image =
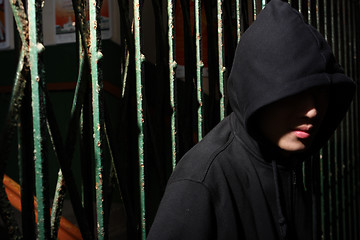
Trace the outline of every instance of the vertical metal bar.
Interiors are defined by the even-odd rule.
[[[223,11],[222,4],[223,0],[218,0],[217,3],[217,18],[218,38],[218,53],[219,69],[218,67],[219,75],[219,81],[220,101],[220,120],[222,120],[225,116],[225,110],[224,89],[224,74],[225,70],[224,63],[224,57],[223,48],[224,50],[223,43]]]
[[[324,169],[324,177],[325,175],[324,184],[325,192],[324,199],[327,213],[324,217],[325,222],[324,223],[324,229],[325,239],[333,239],[335,234],[334,233],[334,210],[332,207],[335,200],[333,197],[335,191],[335,187],[332,182],[333,174],[331,167],[333,163],[331,152],[330,147],[331,149],[331,140],[330,140],[326,150],[328,154],[327,153],[326,165],[326,169]],[[319,22],[324,24],[320,24],[320,29],[323,29],[324,36],[326,40],[331,46],[333,45],[331,35],[331,5],[330,0],[320,0],[323,7],[322,13],[324,14],[322,20],[319,13]]]
[[[122,97],[123,99],[125,95],[125,91],[127,82],[128,70],[129,66],[129,62],[130,54],[128,49],[126,49],[126,54],[124,67],[122,78]]]
[[[38,7],[35,0],[29,0],[28,3],[29,29],[29,53],[31,72],[32,105],[33,123],[34,152],[35,168],[36,193],[37,201],[38,223],[38,239],[50,239],[50,220],[49,211],[46,207],[47,196],[44,195],[45,185],[45,177],[44,172],[47,169],[44,169],[43,144],[42,135],[43,137],[42,128],[42,119],[41,103],[42,99],[40,95],[40,78],[38,60],[38,53],[43,50],[43,44],[38,43],[37,28],[37,13]]]
[[[58,178],[56,188],[51,215],[51,237],[52,239],[56,239],[58,234],[58,230],[60,225],[60,220],[62,213],[62,209],[64,198],[66,192],[65,183],[61,170],[59,170],[58,174]]]
[[[347,239],[346,212],[347,205],[346,203],[347,199],[346,194],[346,154],[344,144],[346,140],[346,115],[345,118],[340,125],[340,159],[340,163],[339,168],[341,176],[340,184],[341,188],[340,195],[341,201],[339,202],[340,206],[340,227],[341,235],[340,235],[342,239]],[[337,1],[337,5],[338,39],[339,63],[343,66],[346,61],[345,58],[344,36],[343,21],[343,14],[342,1]]]
[[[322,203],[323,201],[323,212],[322,216],[323,228],[323,235],[325,239],[330,239],[331,233],[331,207],[330,182],[330,166],[329,162],[330,156],[329,157],[330,149],[329,151],[330,145],[329,141],[326,146],[323,150],[323,158],[321,172],[323,173],[322,176],[322,184],[321,186],[323,190]]]
[[[332,180],[334,192],[332,195],[333,203],[333,224],[332,228],[333,232],[333,236],[337,239],[341,239],[340,234],[341,236],[341,224],[340,226],[341,213],[340,204],[341,198],[340,191],[341,193],[340,176],[338,167],[340,161],[338,145],[339,131],[337,130],[334,135],[334,161],[332,164],[332,172],[334,176]],[[338,30],[337,26],[338,24],[337,17],[338,15],[336,1],[331,0],[331,23],[332,29],[331,27],[332,32],[331,36],[332,40],[332,49],[337,59],[339,55],[338,48],[339,50],[338,39]]]
[[[32,156],[32,140],[30,136],[32,135],[30,119],[31,119],[31,113],[29,113],[31,107],[30,102],[31,100],[29,94],[25,94],[26,84],[29,88],[30,83],[26,81],[23,70],[28,68],[28,62],[24,61],[24,57],[28,56],[28,24],[27,17],[22,1],[9,1],[11,7],[21,41],[22,45],[19,60],[15,81],[11,98],[11,104],[14,105],[9,107],[9,118],[16,119],[15,116],[18,115],[20,120],[18,124],[18,145],[19,167],[20,182],[21,186],[22,221],[23,235],[30,239],[35,239],[35,221],[33,200],[34,190],[32,183],[33,183],[34,172],[32,158],[28,156]],[[12,238],[16,235],[20,236],[19,230],[15,223],[15,220],[8,216],[6,216],[5,224],[9,226],[10,221],[13,229],[13,232],[8,236]],[[5,161],[6,157],[2,156],[0,161]],[[7,145],[2,145],[5,149]],[[1,151],[3,156],[5,151]],[[7,131],[11,131],[9,127]]]
[[[290,3],[292,7],[298,10],[299,10],[299,4],[298,0],[291,0]]]
[[[336,225],[336,195],[335,176],[335,172],[333,167],[335,160],[332,153],[333,146],[333,142],[331,139],[328,149],[328,158],[327,162],[329,174],[328,172],[328,190],[329,194],[324,197],[328,199],[329,208],[328,221],[328,227],[326,228],[327,234],[328,239],[335,239],[337,234]],[[333,34],[332,25],[333,27],[332,14],[332,5],[331,0],[324,0],[324,24],[325,38],[332,48],[334,45],[332,34]]]
[[[257,2],[253,4],[256,5],[256,14],[258,15],[261,11],[263,7],[263,1],[265,0],[254,0]]]
[[[32,157],[33,153],[32,123],[31,102],[30,81],[26,81],[26,85],[24,95],[23,103],[21,108],[19,120],[20,122],[19,129],[20,127],[20,137],[19,146],[21,153],[21,167],[19,170],[21,177],[20,181],[21,187],[22,225],[23,235],[28,237],[30,239],[36,239],[36,228],[34,208],[34,204],[35,184],[34,185],[35,179],[34,162]]]
[[[346,220],[347,231],[348,235],[348,239],[354,239],[353,232],[353,228],[352,215],[353,211],[352,206],[352,196],[351,191],[352,187],[351,183],[352,173],[352,158],[351,149],[352,143],[351,139],[352,135],[351,122],[352,116],[351,106],[346,116],[346,133],[347,137],[346,142],[347,140],[346,151],[346,167],[347,165],[346,172],[346,192],[347,198],[346,205],[347,209],[346,214],[347,215]],[[348,1],[343,1],[343,22],[345,41],[344,40],[345,56],[345,62],[344,62],[346,70],[346,74],[351,77],[351,71],[352,71],[351,67],[350,50],[351,45],[350,36],[351,35],[350,30],[350,19],[349,21],[350,14],[348,10]]]
[[[318,216],[321,224],[319,231],[318,238],[322,237],[326,239],[329,235],[329,215],[328,186],[328,173],[329,169],[327,164],[328,152],[328,143],[320,151],[320,170],[317,174],[321,175],[319,180],[320,188],[320,195],[318,199],[320,206],[321,211],[319,213],[320,216]],[[324,9],[323,0],[312,0],[310,9],[311,11],[310,15],[312,16],[312,25],[316,27],[320,33],[324,34]]]
[[[355,42],[354,46],[355,48],[354,50],[355,54],[354,59],[355,63],[356,77],[358,83],[360,80],[360,60],[359,62],[360,53],[359,48],[360,50],[360,37],[358,29],[360,24],[360,19],[358,14],[357,14],[360,10],[360,6],[359,2],[354,1],[353,3],[354,5],[353,10],[354,22],[355,20],[354,28]],[[356,227],[359,231],[360,227],[360,190],[359,192],[360,184],[360,165],[358,159],[360,154],[359,151],[359,137],[360,133],[359,128],[359,124],[357,124],[356,123],[357,129],[357,156],[356,162],[357,166],[357,172],[356,170],[357,176],[356,178],[357,184],[356,183],[357,189],[357,210],[356,214],[357,218],[357,225]],[[357,96],[356,106],[357,104],[356,111],[356,117],[357,123],[359,122],[359,99],[360,101],[359,94],[359,89],[357,89],[357,93],[356,98]],[[360,232],[358,232],[358,236],[360,236]]]
[[[62,172],[60,168],[58,173],[58,177],[52,209],[51,216],[51,236],[54,240],[57,237],[60,224],[60,221],[62,213],[63,204],[66,192],[65,180]],[[84,51],[82,47],[81,40],[79,42],[80,47],[79,48],[79,53],[81,57],[79,57],[79,73],[76,87],[72,106],[71,111],[71,116],[74,116],[78,102],[78,97],[80,89],[81,83],[82,71],[84,63]],[[57,151],[56,151],[54,140],[52,139],[55,155]],[[52,134],[49,126],[49,134]],[[76,34],[80,35],[79,33]]]
[[[100,32],[98,29],[100,26],[99,15],[101,6],[100,1],[94,0],[89,0],[89,14],[90,36],[90,56],[91,54],[90,62],[92,85],[92,97],[93,119],[93,132],[95,164],[96,195],[97,215],[97,235],[98,239],[105,239],[106,235],[104,223],[104,196],[103,163],[103,143],[104,145],[103,136],[104,121],[101,102],[102,84],[102,78],[100,69],[98,63],[103,56],[99,46]]]
[[[331,142],[330,149],[330,156],[329,160],[330,172],[329,177],[331,192],[330,196],[331,204],[331,234],[333,238],[333,239],[337,239],[338,231],[338,223],[337,225],[338,220],[337,215],[337,185],[336,162],[335,145],[335,141],[334,138]]]
[[[357,124],[359,120],[358,115],[358,102],[359,100],[357,96],[358,89],[357,88],[353,102],[353,137],[354,135],[353,142],[354,140],[353,147],[353,165],[354,163],[353,172],[353,188],[354,198],[353,196],[354,208],[353,213],[355,234],[353,239],[359,239],[360,234],[359,229],[359,198],[358,191],[359,187],[358,180],[359,173],[358,164],[358,160],[359,154],[358,156],[359,143],[358,139],[359,137],[358,124]],[[358,22],[356,22],[356,3],[352,1],[350,2],[351,22],[351,27],[350,31],[352,32],[352,37],[351,41],[352,49],[353,55],[352,53],[353,71],[352,76],[355,81],[358,81],[357,77],[358,77],[357,73],[358,69],[357,61],[357,46],[358,42],[357,41],[356,30],[360,26],[357,26]]]
[[[324,164],[326,160],[325,155],[324,157],[325,152],[326,152],[324,148],[320,150],[319,162],[320,168],[319,166],[320,172],[319,171],[320,177],[319,181],[320,187],[320,212],[321,216],[320,217],[321,227],[320,227],[322,234],[322,236],[324,236],[325,230],[325,216],[326,218],[325,211],[326,213],[325,206],[325,200],[324,195],[325,197],[325,191],[326,191],[324,187],[325,178],[323,172],[325,168],[326,165]]]
[[[240,4],[240,0],[236,0],[236,24],[237,22],[236,26],[237,38],[237,44],[240,40],[241,36],[241,19],[240,15],[241,11]]]
[[[199,104],[198,113],[198,141],[202,141],[201,140],[203,136],[203,107],[202,86],[202,71],[203,65],[201,49],[202,38],[201,33],[201,24],[200,20],[201,14],[201,0],[195,0],[195,28],[196,36],[195,40],[196,46],[196,68],[197,90],[197,99]]]
[[[141,45],[140,22],[140,4],[139,0],[134,0],[133,4],[134,16],[134,26],[135,48],[135,60],[136,82],[137,111],[137,122],[139,130],[138,140],[139,158],[139,172],[140,204],[141,232],[141,238],[144,239],[146,238],[146,233],[145,210],[145,182],[144,159],[144,129],[143,131],[144,123],[143,95],[142,74],[142,64],[144,57],[141,53]]]
[[[257,7],[256,0],[253,0],[252,5],[253,3],[253,12],[254,20],[256,20],[257,11]]]
[[[177,118],[176,111],[176,102],[175,95],[176,97],[175,82],[175,69],[177,64],[174,58],[174,16],[175,12],[173,11],[174,7],[174,0],[168,0],[168,33],[169,55],[169,69],[170,91],[170,106],[172,110],[171,119],[171,129],[172,163],[172,168],[174,169],[176,165],[177,161],[177,137],[176,116]]]

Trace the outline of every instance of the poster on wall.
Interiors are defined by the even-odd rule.
[[[75,17],[72,5],[72,0],[56,0],[55,5],[55,39],[56,43],[68,43],[76,41],[75,30]],[[101,30],[102,39],[109,39],[111,36],[111,18],[109,9],[110,5],[110,0],[103,0],[101,11]]]
[[[8,5],[8,1],[4,0],[0,0],[0,50],[5,49],[9,49],[13,47],[13,32],[11,15],[9,6]]]

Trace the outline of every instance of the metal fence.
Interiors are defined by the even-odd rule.
[[[101,0],[89,0],[87,11],[85,0],[72,0],[76,21],[77,42],[73,46],[77,53],[78,75],[65,139],[62,139],[58,121],[54,113],[46,83],[43,56],[47,49],[43,46],[42,19],[42,1],[28,0],[10,0],[20,41],[18,65],[11,95],[9,109],[0,142],[0,175],[4,176],[7,162],[18,160],[19,181],[21,188],[21,230],[2,183],[0,190],[0,213],[10,239],[56,239],[66,195],[70,200],[83,239],[107,239],[113,195],[119,195],[125,210],[126,230],[127,239],[145,239],[168,178],[180,157],[231,111],[227,103],[226,84],[236,45],[244,32],[267,2],[258,0],[235,0],[189,1],[185,0],[151,1],[155,27],[156,50],[155,63],[151,64],[143,53],[143,43],[148,40],[143,37],[142,25],[145,0],[134,0],[131,5],[126,0],[118,0],[121,38],[120,52],[121,74],[112,75],[122,90],[117,107],[120,116],[114,125],[110,119],[112,114],[104,97],[103,74],[104,62],[100,26]],[[359,134],[359,98],[357,94],[345,119],[325,148],[304,167],[306,187],[313,192],[314,200],[319,206],[313,217],[322,223],[313,235],[317,239],[360,239],[360,195]],[[359,0],[291,0],[290,4],[299,10],[326,38],[347,75],[359,81],[359,63],[360,35]],[[57,160],[60,167],[57,176],[48,175],[48,162]],[[49,189],[49,178],[58,178],[54,195]],[[81,179],[80,183],[75,180],[77,174],[72,167],[76,162],[80,165]],[[17,143],[16,154],[12,153],[12,142]],[[80,152],[79,157],[75,157],[75,150]],[[34,195],[37,199],[34,207]],[[56,157],[49,157],[49,152]]]

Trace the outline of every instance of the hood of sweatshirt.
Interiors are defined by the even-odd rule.
[[[230,76],[228,80],[228,93],[230,104],[242,129],[239,135],[246,134],[253,137],[256,129],[251,120],[255,113],[264,107],[279,100],[302,92],[308,89],[318,86],[327,86],[329,90],[329,103],[327,112],[309,152],[313,152],[319,149],[329,139],[344,116],[354,95],[355,85],[353,81],[345,75],[343,70],[335,60],[330,47],[320,33],[310,25],[305,22],[302,15],[287,3],[280,0],[272,0],[261,12],[254,23],[250,26],[242,36],[237,48]]]

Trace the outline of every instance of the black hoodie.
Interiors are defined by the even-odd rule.
[[[336,62],[330,48],[322,36],[312,27],[306,23],[301,15],[287,3],[277,0],[272,0],[259,15],[257,19],[243,35],[238,45],[228,83],[229,100],[234,112],[222,121],[183,157],[170,178],[156,217],[147,239],[159,240],[166,239],[261,239],[265,240],[292,239],[312,239],[312,230],[311,201],[303,186],[301,163],[320,148],[329,138],[344,116],[352,99],[355,87],[354,82],[345,76],[341,68]],[[329,105],[325,117],[310,149],[289,159],[285,159],[276,146],[269,144],[261,139],[252,118],[262,108],[281,99],[300,93],[316,86],[327,86],[329,90]]]

